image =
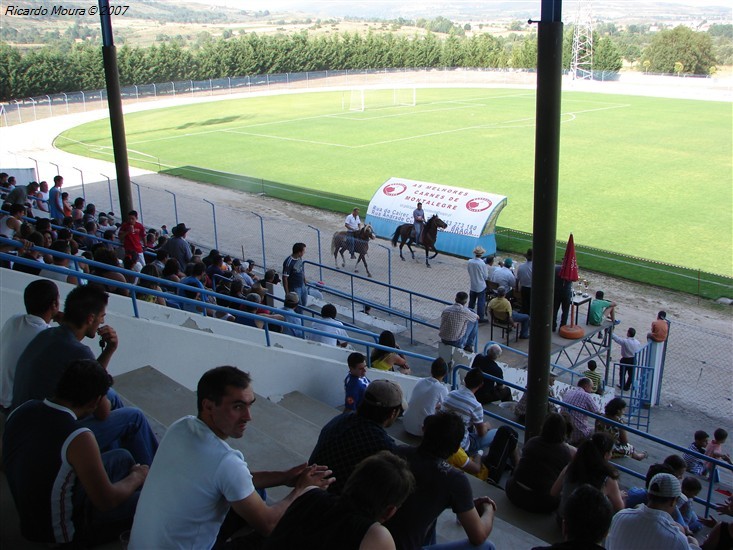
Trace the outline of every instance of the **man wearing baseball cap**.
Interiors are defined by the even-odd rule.
[[[635,508],[622,510],[614,516],[606,544],[607,550],[648,550],[653,549],[676,550],[686,550],[700,548],[694,537],[686,537],[682,531],[682,527],[673,520],[677,500],[681,493],[681,483],[674,475],[667,473],[659,473],[651,479],[648,489],[648,504],[642,504]]]
[[[367,388],[356,412],[342,414],[334,418],[322,429],[315,447],[309,459],[309,463],[327,463],[336,480],[329,488],[329,492],[339,494],[356,465],[365,458],[383,450],[395,451],[395,442],[387,433],[385,429],[393,424],[401,413],[408,408],[399,385],[389,380],[379,379],[371,382]]]

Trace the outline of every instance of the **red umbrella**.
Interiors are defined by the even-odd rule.
[[[570,234],[562,264],[561,269],[559,274],[560,278],[569,281],[574,282],[579,279],[578,270],[578,266],[575,249],[573,235]]]

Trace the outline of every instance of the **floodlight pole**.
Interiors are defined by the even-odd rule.
[[[563,26],[561,19],[561,0],[542,0],[541,19],[538,23],[538,43],[534,196],[533,223],[533,266],[530,323],[531,336],[529,346],[527,389],[527,404],[525,440],[540,434],[547,410],[551,343],[551,330],[553,319],[555,249],[557,222],[562,60]]]
[[[98,0],[102,35],[102,50],[111,130],[121,214],[123,218],[133,207],[124,124],[116,51],[113,40],[109,2],[108,0]]]

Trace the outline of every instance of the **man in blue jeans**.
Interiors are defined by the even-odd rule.
[[[464,422],[465,432],[461,445],[469,456],[473,456],[480,450],[484,450],[490,446],[498,430],[492,429],[490,423],[484,420],[484,413],[482,404],[476,399],[475,394],[484,384],[483,372],[477,368],[472,368],[465,376],[463,386],[450,392],[441,406],[441,410],[452,411],[459,415]]]
[[[292,245],[292,254],[283,262],[282,277],[283,286],[285,293],[294,292],[298,295],[300,307],[306,307],[308,302],[307,282],[305,277],[303,259],[305,253],[306,247],[305,243],[299,242]]]
[[[473,353],[473,346],[477,336],[479,315],[466,306],[469,300],[469,295],[465,292],[457,292],[455,299],[455,303],[447,307],[442,311],[439,332],[439,336],[443,344],[461,348],[470,353]]]
[[[20,516],[21,534],[31,541],[53,544],[74,543],[74,547],[86,547],[118,539],[120,532],[130,528],[139,496],[139,490],[147,476],[149,466],[138,464],[128,450],[117,449],[101,453],[95,437],[88,429],[79,426],[77,418],[91,415],[105,398],[112,379],[96,360],[72,361],[64,370],[51,399],[26,401],[8,417],[3,438],[3,462],[11,492]]]

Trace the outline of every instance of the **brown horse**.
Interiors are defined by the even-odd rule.
[[[398,239],[400,242],[399,250],[401,260],[405,260],[402,253],[403,246],[407,246],[414,260],[416,255],[410,245],[414,243],[425,247],[425,262],[427,267],[431,267],[428,260],[435,258],[438,252],[435,246],[438,229],[444,229],[448,225],[435,214],[427,220],[421,234],[422,243],[415,243],[414,224],[409,223],[398,226],[392,238],[392,245],[397,246]],[[433,255],[429,256],[430,249],[434,251]]]
[[[354,252],[358,255],[355,267],[354,272],[358,274],[358,264],[362,262],[367,273],[368,277],[372,277],[367,265],[365,257],[367,255],[369,247],[369,240],[376,238],[371,224],[367,224],[363,227],[353,233],[354,242]],[[337,268],[338,266],[338,255],[340,252],[341,258],[341,267],[345,267],[344,251],[350,251],[348,231],[340,231],[333,234],[331,249]]]

